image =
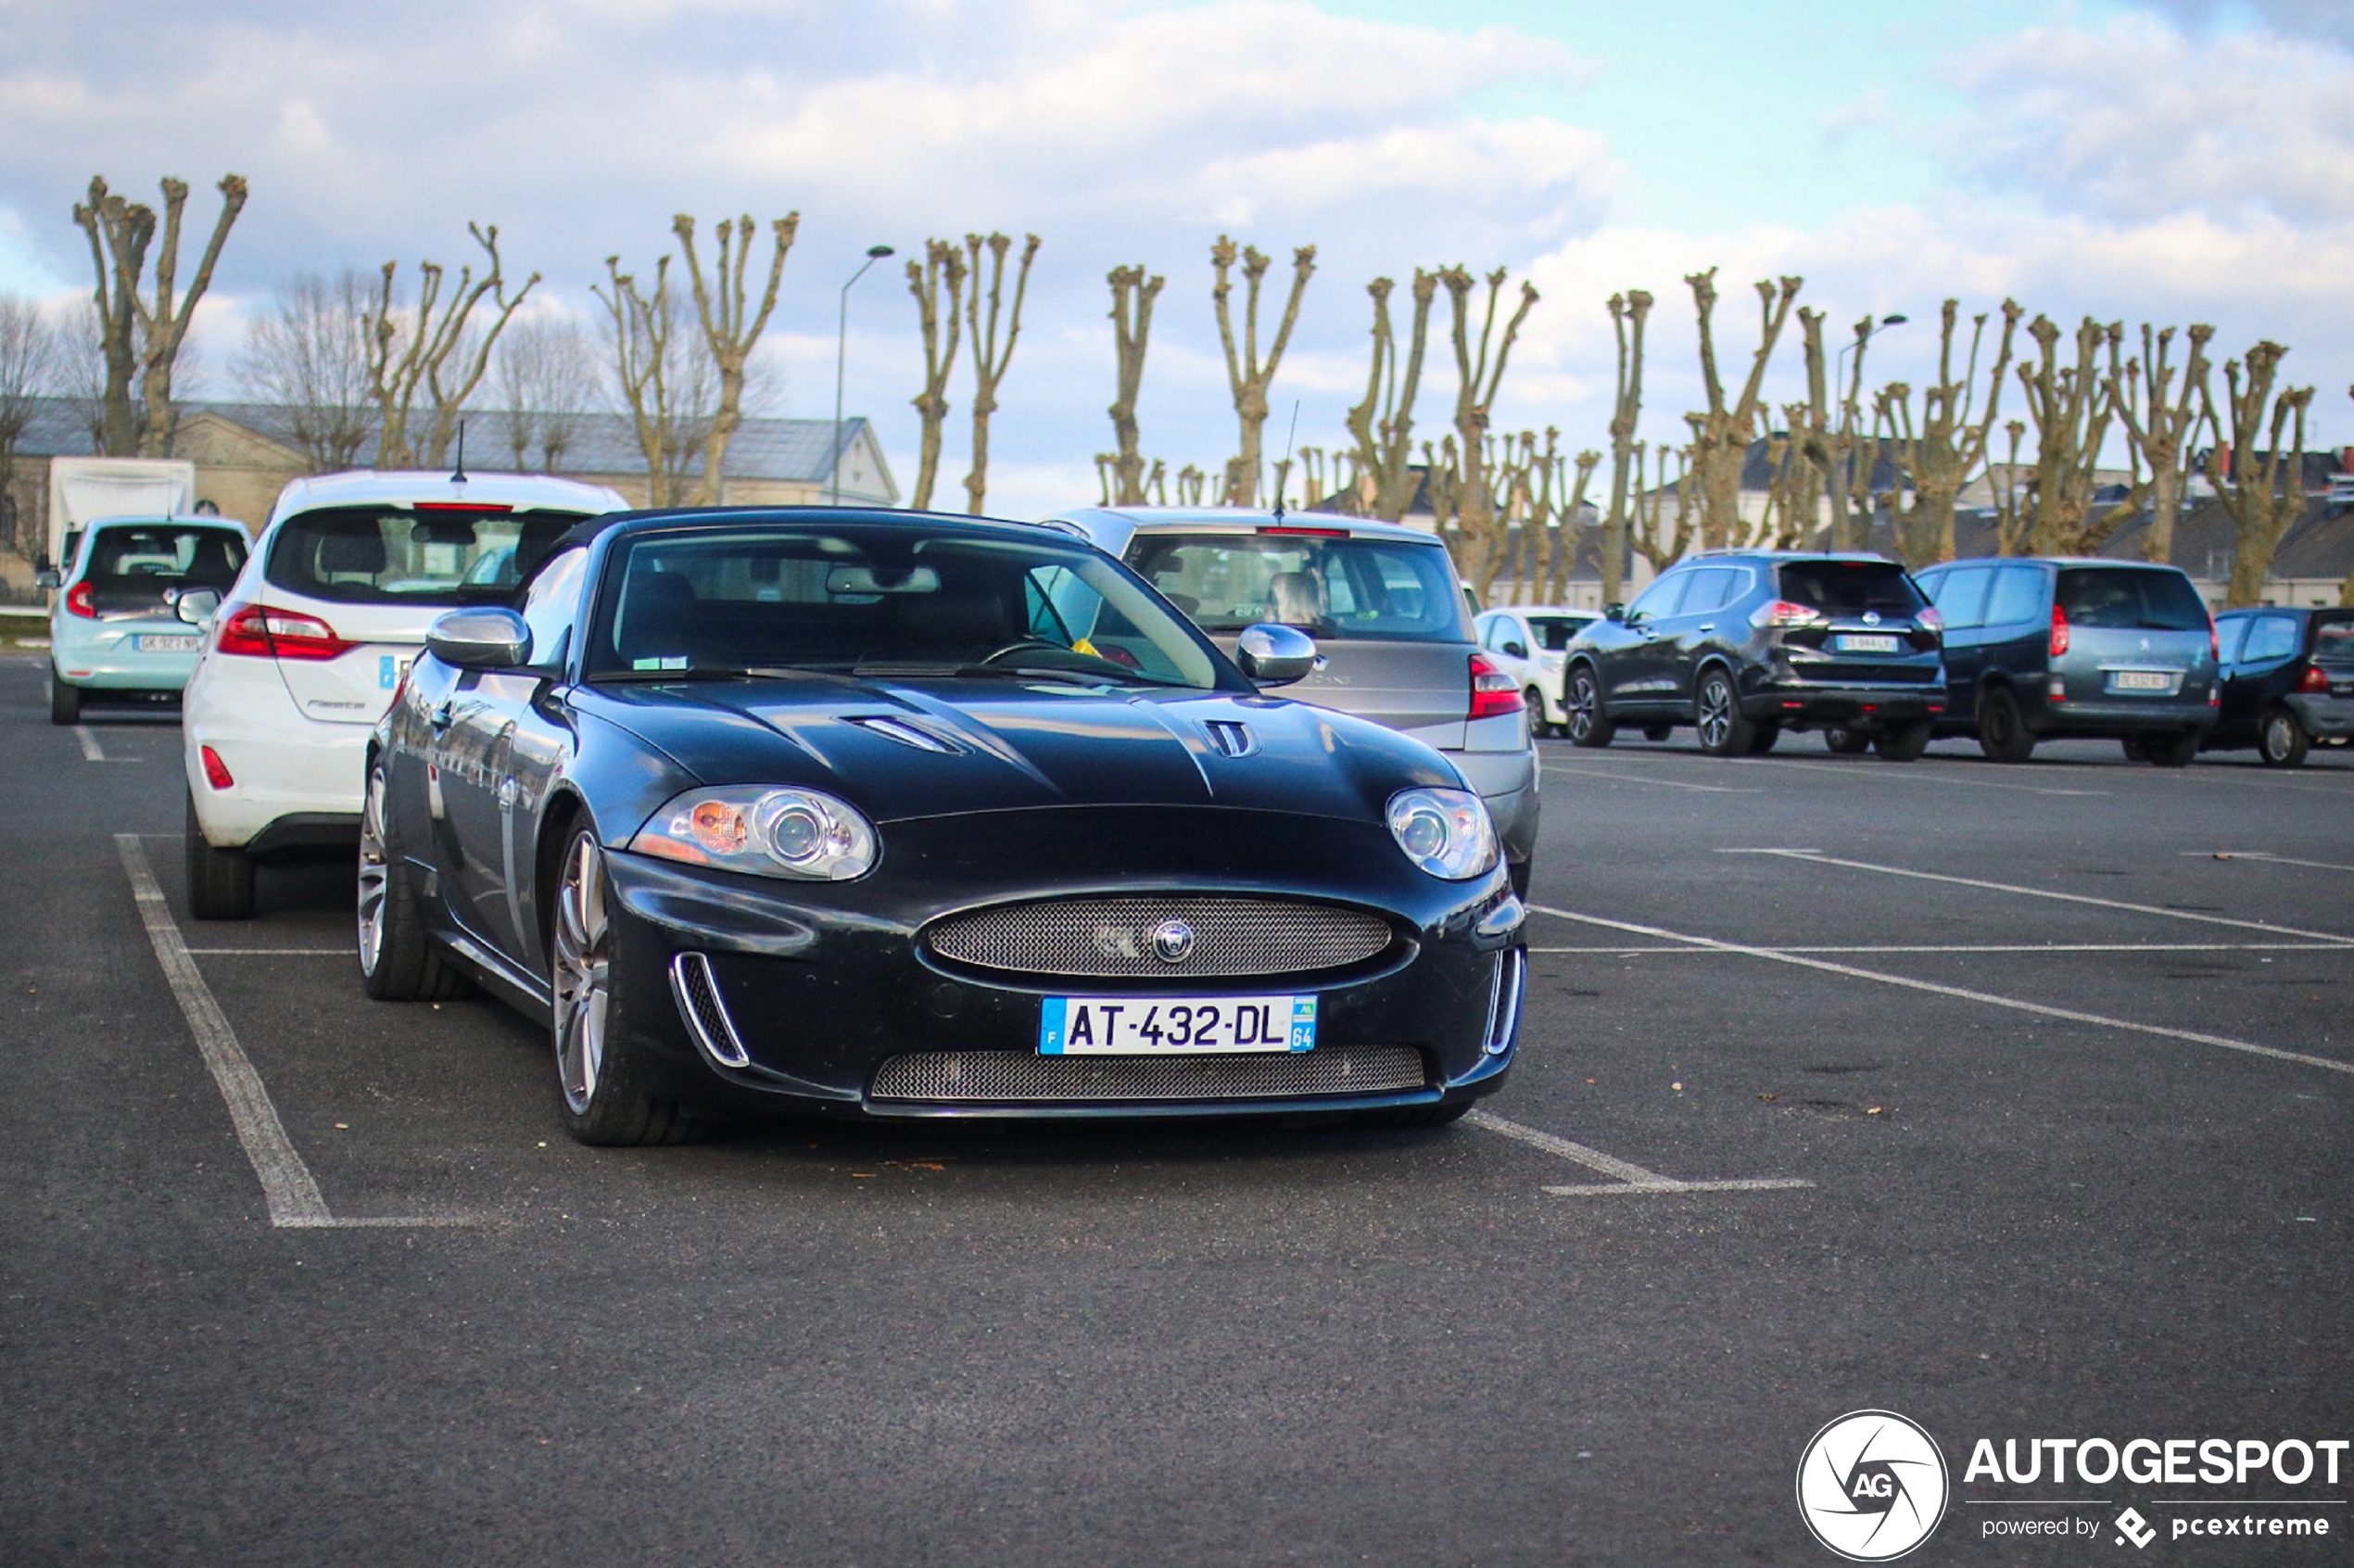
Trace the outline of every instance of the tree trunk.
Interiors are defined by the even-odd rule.
[[[911,499],[912,510],[930,511],[936,483],[945,418],[951,406],[945,394],[961,339],[965,259],[963,252],[950,240],[928,239],[923,262],[910,259],[905,265],[911,293],[918,301],[926,367],[925,390],[913,400],[920,420],[919,464]],[[944,288],[947,298],[944,347],[942,340],[941,296]]]
[[[1304,291],[1314,270],[1315,246],[1296,248],[1293,281],[1278,329],[1263,364],[1259,357],[1259,312],[1262,284],[1272,259],[1249,246],[1239,251],[1247,285],[1245,339],[1238,351],[1230,311],[1230,272],[1238,252],[1229,237],[1221,234],[1211,249],[1215,279],[1213,299],[1239,427],[1237,455],[1228,466],[1227,506],[1256,507],[1263,459],[1262,434],[1269,409],[1268,393],[1295,326]]]
[[[1115,268],[1107,275],[1113,300],[1110,315],[1115,326],[1116,398],[1107,411],[1114,426],[1116,449],[1111,466],[1109,489],[1114,505],[1139,505],[1146,503],[1145,463],[1140,451],[1140,435],[1135,412],[1148,346],[1153,307],[1166,279],[1139,266]]]
[[[1653,297],[1638,288],[1612,297],[1608,304],[1617,342],[1616,388],[1613,417],[1609,426],[1613,470],[1610,507],[1602,525],[1601,557],[1601,596],[1604,605],[1623,601],[1629,542],[1628,501],[1630,479],[1639,482],[1639,450],[1635,438],[1640,414],[1644,332]]]
[[[965,481],[970,515],[983,514],[986,501],[989,422],[997,407],[995,393],[1018,340],[1028,276],[1041,242],[1036,234],[1027,234],[1003,347],[998,344],[1003,276],[1011,241],[1008,235],[968,234],[966,238],[971,288],[968,297],[968,325],[972,347],[976,388],[972,410],[971,467]],[[981,256],[985,246],[993,260],[986,330],[980,313]]]
[[[717,505],[724,497],[726,454],[734,434],[740,427],[747,363],[777,303],[787,257],[797,234],[798,211],[772,221],[773,251],[758,311],[750,311],[745,278],[755,231],[751,214],[742,214],[734,225],[723,220],[715,230],[718,244],[714,284],[707,285],[694,243],[695,219],[683,213],[674,216],[674,229],[689,269],[699,321],[717,375],[718,398],[702,439],[702,470],[692,505]],[[502,316],[490,334],[494,337],[506,318]]]

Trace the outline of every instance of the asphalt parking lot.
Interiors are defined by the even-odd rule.
[[[348,951],[349,878],[338,868],[266,875],[251,925],[195,925],[181,898],[179,730],[153,716],[53,729],[39,661],[0,658],[0,942],[9,984],[0,1062],[0,1163],[10,1193],[0,1255],[0,1562],[53,1562],[1038,1564],[1829,1562],[1792,1502],[1800,1450],[1834,1415],[1897,1410],[1938,1436],[1955,1500],[1921,1562],[2343,1561],[2354,1485],[2050,1493],[2167,1521],[2219,1500],[2321,1509],[2339,1527],[2327,1540],[2112,1546],[1987,1536],[1982,1524],[2035,1490],[1962,1484],[1977,1436],[2354,1437],[2347,1249],[2354,1144],[2354,756],[2329,751],[2295,774],[2234,753],[2168,773],[2087,742],[2001,768],[1950,742],[1913,766],[1829,756],[1812,737],[1739,763],[1639,741],[1596,753],[1548,741],[1530,1004],[1514,1079],[1474,1119],[1434,1134],[1202,1124],[1158,1130],[762,1126],[685,1149],[600,1153],[562,1137],[540,1031],[490,1001],[390,1007],[364,1000]]]

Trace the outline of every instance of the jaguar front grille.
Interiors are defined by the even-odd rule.
[[[944,917],[924,932],[926,945],[940,957],[987,969],[1043,976],[1209,978],[1310,973],[1355,964],[1381,954],[1393,941],[1388,922],[1372,913],[1312,902],[1217,894],[1073,897],[1000,905]]]
[[[1422,1053],[1407,1046],[1323,1047],[1301,1053],[1186,1056],[1042,1056],[1012,1051],[930,1052],[888,1057],[877,1070],[869,1097],[877,1101],[959,1105],[1186,1103],[1321,1098],[1393,1094],[1425,1088],[1427,1079]]]

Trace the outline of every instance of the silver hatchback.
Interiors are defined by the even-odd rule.
[[[1249,510],[1127,507],[1075,509],[1047,521],[1080,532],[1137,571],[1232,654],[1243,628],[1260,622],[1295,626],[1316,639],[1322,666],[1282,694],[1383,724],[1442,751],[1486,802],[1505,846],[1512,884],[1525,895],[1538,824],[1538,771],[1530,719],[1517,680],[1477,648],[1455,570],[1444,545],[1431,535],[1402,526],[1323,514],[1290,518]]]

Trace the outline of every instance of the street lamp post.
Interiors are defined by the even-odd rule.
[[[863,264],[842,287],[838,322],[837,392],[832,430],[831,473],[829,486],[831,504],[840,505],[841,437],[843,416],[843,395],[846,360],[846,329],[847,297],[851,288],[876,261],[892,255],[894,249],[885,244],[870,247]]]

